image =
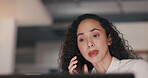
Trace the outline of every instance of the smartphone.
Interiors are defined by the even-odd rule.
[[[77,55],[77,59],[78,63],[77,64],[77,68],[76,69],[79,74],[83,74],[82,68],[83,70],[83,65],[82,60],[83,62],[82,57],[82,55]]]
[[[91,71],[93,68],[93,67],[92,63],[91,63],[85,59],[82,55],[77,55],[77,61],[78,59],[77,68],[76,69],[79,74],[84,74],[83,68],[84,64],[87,64],[88,70],[90,73]]]

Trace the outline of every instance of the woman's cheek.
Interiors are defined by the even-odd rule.
[[[80,43],[82,44],[78,44],[80,45],[78,46],[81,53],[84,53],[86,48],[84,45],[85,44]]]

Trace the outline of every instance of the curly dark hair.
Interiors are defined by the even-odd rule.
[[[111,55],[112,56],[118,58],[119,60],[124,59],[139,59],[140,57],[136,55],[132,48],[128,43],[128,41],[124,39],[122,34],[116,29],[115,25],[114,25],[104,18],[98,16],[94,14],[84,14],[80,16],[75,20],[73,21],[72,25],[69,26],[67,34],[66,34],[62,43],[59,55],[59,65],[61,70],[64,71],[68,71],[68,67],[71,59],[75,56],[79,56],[80,59],[79,60],[81,63],[81,65],[87,64],[88,66],[89,71],[91,71],[93,67],[91,63],[89,62],[81,55],[77,45],[77,30],[78,26],[80,23],[82,21],[86,19],[92,19],[97,21],[100,22],[101,26],[105,29],[107,38],[109,34],[111,34],[112,42],[112,43],[109,47],[109,51]]]

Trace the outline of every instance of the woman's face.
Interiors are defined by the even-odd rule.
[[[92,63],[97,63],[101,61],[105,58],[109,58],[107,56],[109,55],[110,56],[109,50],[108,49],[108,45],[111,45],[111,39],[109,36],[107,39],[106,34],[106,33],[104,29],[100,24],[99,22],[92,19],[86,19],[82,21],[81,22],[78,26],[77,33],[77,39],[78,47],[81,53],[85,59]]]

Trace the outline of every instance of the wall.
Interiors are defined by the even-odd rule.
[[[16,31],[15,20],[11,18],[6,18],[4,19],[0,19],[0,75],[3,74],[13,74],[14,72],[15,54],[15,50],[16,46],[15,48],[16,35]]]
[[[137,50],[148,51],[148,45],[147,47],[148,41],[147,42],[148,38],[148,33],[147,35],[148,31],[148,22],[131,22],[127,23],[117,23],[115,24],[121,33],[123,33],[124,37],[124,38],[128,40],[130,45],[132,46],[134,50]]]

